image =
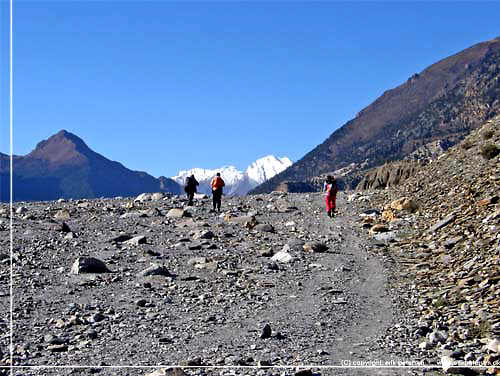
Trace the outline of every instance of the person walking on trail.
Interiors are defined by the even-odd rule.
[[[187,195],[188,201],[188,206],[193,206],[194,204],[193,199],[194,201],[194,195],[197,191],[196,187],[200,184],[199,183],[195,178],[193,174],[192,175],[186,178],[185,185],[184,189]]]
[[[325,182],[325,198],[327,215],[330,217],[334,217],[336,208],[336,197],[338,190],[335,178],[331,177],[333,176],[328,175]]]
[[[213,211],[217,210],[220,213],[221,201],[223,191],[222,187],[226,185],[223,179],[221,178],[220,173],[217,173],[215,177],[212,179],[211,183],[213,199]]]

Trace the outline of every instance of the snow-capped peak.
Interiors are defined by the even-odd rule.
[[[252,180],[260,184],[286,169],[288,167],[292,165],[292,161],[288,157],[276,158],[274,155],[270,155],[259,159],[253,163],[248,167],[246,171],[246,175]]]
[[[243,195],[258,185],[269,179],[292,165],[292,161],[288,157],[276,158],[273,154],[259,159],[254,162],[246,169],[245,173],[241,172],[233,166],[226,166],[216,169],[209,169],[195,168],[188,170],[179,171],[177,176],[172,177],[178,184],[183,185],[187,176],[194,175],[200,184],[198,188],[198,192],[203,193],[211,193],[210,182],[218,171],[225,182],[224,193],[231,194]]]

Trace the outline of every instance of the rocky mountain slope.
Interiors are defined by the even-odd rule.
[[[500,38],[477,44],[457,54],[437,62],[423,71],[410,77],[406,83],[387,91],[373,103],[364,109],[354,118],[336,131],[326,140],[289,168],[255,189],[253,193],[271,192],[283,181],[305,181],[322,174],[334,171],[353,164],[362,165],[365,170],[390,161],[402,159],[423,145],[436,141],[454,144],[483,122],[497,114],[500,109]],[[353,188],[357,181],[350,182]]]
[[[129,170],[120,163],[112,161],[93,151],[78,136],[63,130],[39,143],[33,151],[25,156],[15,156],[13,161],[14,167],[14,201],[51,200],[62,198],[84,198],[127,196],[134,196],[143,192],[153,192],[162,191],[174,193],[180,193],[180,188],[173,180],[165,178],[156,179],[144,172]],[[0,153],[0,201],[9,201],[9,156]]]
[[[272,155],[264,157],[254,162],[247,168],[245,172],[240,171],[233,166],[226,166],[216,169],[208,169],[196,168],[179,172],[177,176],[171,178],[183,187],[185,178],[193,174],[200,184],[198,188],[199,193],[211,194],[210,182],[217,172],[220,172],[226,184],[224,192],[230,195],[245,195],[252,189],[281,172],[292,165],[292,161],[286,157],[278,158]]]
[[[366,207],[379,209],[379,214],[364,220],[364,225],[378,231],[389,231],[378,235],[384,253],[390,255],[408,268],[400,270],[398,278],[403,296],[407,294],[411,313],[420,324],[422,329],[412,334],[419,342],[419,347],[447,361],[470,362],[469,365],[487,365],[493,375],[493,365],[500,365],[500,296],[499,292],[500,272],[500,211],[499,207],[500,165],[500,115],[490,120],[436,160],[421,168],[402,185],[389,190],[358,193],[354,201],[362,201]],[[472,369],[462,369],[462,374],[474,374]],[[430,337],[433,328],[437,328],[440,333]]]

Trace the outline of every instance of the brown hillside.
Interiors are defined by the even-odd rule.
[[[352,120],[336,131],[326,140],[285,171],[256,188],[252,193],[261,193],[271,191],[282,181],[305,181],[321,174],[339,169],[354,163],[359,164],[363,163],[367,169],[391,161],[401,159],[423,145],[436,140],[454,144],[480,124],[500,112],[500,38],[492,40],[478,44],[434,64],[418,74],[413,75],[408,81],[396,88],[385,92],[380,98],[364,109]]]

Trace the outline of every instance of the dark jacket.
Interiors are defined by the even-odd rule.
[[[194,177],[190,176],[188,177],[187,177],[185,182],[184,191],[187,193],[195,193],[197,190],[196,186],[200,185],[199,184],[197,180]]]

